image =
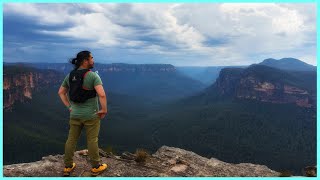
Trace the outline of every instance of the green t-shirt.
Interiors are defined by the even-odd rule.
[[[72,119],[87,120],[91,120],[99,118],[100,117],[96,114],[99,110],[98,96],[89,99],[83,103],[76,103],[72,101],[68,98],[72,108],[72,110],[70,114],[70,118]],[[84,79],[83,86],[89,90],[93,90],[95,86],[99,85],[103,85],[101,79],[97,73],[95,72],[89,71],[91,72],[88,72]],[[69,89],[69,73],[65,78],[61,86],[62,86]],[[80,69],[81,68],[77,69],[80,70]]]

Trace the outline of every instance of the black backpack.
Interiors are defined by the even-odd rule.
[[[91,98],[96,97],[96,90],[94,89],[92,90],[84,89],[83,84],[84,79],[86,75],[90,70],[91,69],[83,69],[81,70],[74,70],[70,72],[69,79],[69,87],[70,85],[69,93],[69,97],[71,101],[78,103],[83,103],[87,100]]]

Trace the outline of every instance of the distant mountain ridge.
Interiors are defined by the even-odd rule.
[[[267,58],[269,59],[266,59],[262,62],[258,64],[263,65],[264,65],[280,69],[287,70],[304,71],[314,71],[316,70],[316,66],[311,65],[304,62],[298,59],[292,58],[283,58],[278,60],[271,58]]]
[[[119,63],[105,64],[99,63],[95,63],[95,67],[92,69],[93,71],[104,72],[129,72],[133,73],[154,72],[175,72],[176,70],[174,66],[170,64],[133,64]],[[56,70],[65,74],[69,73],[74,67],[75,66],[69,63],[4,63],[4,65],[23,66],[27,66],[36,68],[41,69],[51,69]]]

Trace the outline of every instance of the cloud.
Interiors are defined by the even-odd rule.
[[[140,3],[105,3],[53,4],[37,3],[33,4],[23,3],[4,3],[4,18],[11,16],[17,16],[39,26],[32,31],[43,36],[54,36],[76,41],[75,48],[88,47],[95,49],[104,49],[111,54],[115,52],[134,57],[154,56],[159,62],[169,60],[179,65],[191,64],[202,65],[234,65],[255,63],[265,58],[294,57],[304,58],[307,63],[316,64],[316,3],[289,3],[285,4],[263,3],[214,3],[158,4],[150,3],[146,4]]]

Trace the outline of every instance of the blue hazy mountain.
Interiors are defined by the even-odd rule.
[[[260,64],[280,69],[287,70],[304,71],[314,71],[316,70],[316,66],[311,65],[304,62],[298,59],[292,58],[283,58],[278,60],[270,58],[269,58],[267,59],[266,59],[262,62]]]
[[[201,82],[191,78],[177,71],[173,65],[167,64],[127,64],[123,63],[103,64],[96,63],[94,68],[91,70],[98,73],[102,80],[105,88],[107,92],[113,92],[125,95],[143,97],[156,101],[163,101],[185,97],[199,92],[207,86]],[[23,65],[45,70],[54,70],[62,73],[66,76],[73,68],[72,64],[66,63],[5,63],[5,66],[12,65],[19,66]]]
[[[244,66],[209,66],[205,67],[189,66],[178,66],[180,67],[176,67],[177,71],[193,79],[201,82],[208,86],[208,85],[212,85],[216,80],[219,75],[221,69],[225,68],[226,67],[246,67]]]

